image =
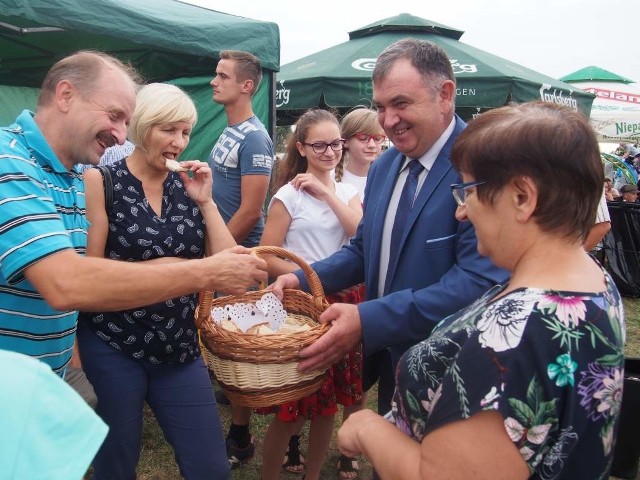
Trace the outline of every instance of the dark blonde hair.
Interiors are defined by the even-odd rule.
[[[55,93],[56,86],[63,80],[67,80],[75,86],[83,97],[88,97],[93,93],[100,79],[102,71],[107,68],[112,68],[120,70],[129,77],[136,88],[143,82],[138,72],[131,65],[127,64],[112,56],[102,52],[86,50],[82,50],[60,60],[53,65],[46,75],[43,81],[37,103],[38,108],[50,103]]]
[[[256,56],[248,52],[233,50],[224,50],[220,52],[220,59],[231,60],[235,61],[235,66],[234,70],[238,80],[242,81],[251,80],[253,83],[253,88],[251,92],[252,97],[256,92],[263,76],[260,62]]]
[[[317,124],[324,122],[334,122],[339,129],[339,123],[335,115],[326,110],[318,109],[312,109],[305,112],[297,121],[295,125],[295,131],[288,137],[286,145],[284,159],[278,163],[276,179],[274,185],[273,193],[292,180],[297,174],[306,172],[308,164],[306,158],[301,155],[297,147],[297,142],[304,143],[307,137],[309,128]],[[342,165],[343,161],[342,157],[338,165]]]
[[[364,107],[359,107],[346,114],[342,119],[340,126],[341,134],[344,139],[348,139],[359,133],[371,135],[379,134],[383,130],[378,121],[377,111]],[[344,167],[349,161],[349,152],[346,146],[343,152],[343,160],[336,169],[335,175],[336,181],[341,181]]]
[[[586,238],[593,225],[598,204],[602,194],[604,175],[595,134],[584,116],[565,107],[543,102],[533,102],[524,104],[504,107],[488,111],[475,118],[456,140],[452,150],[451,161],[456,169],[469,175],[475,180],[486,182],[477,188],[478,201],[493,205],[498,194],[511,180],[520,177],[530,177],[538,189],[537,203],[533,216],[540,228],[548,232],[558,232],[568,237]]]

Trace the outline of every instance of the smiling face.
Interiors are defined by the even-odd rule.
[[[373,136],[385,136],[383,131],[381,128],[371,135],[359,133],[346,139],[345,146],[349,153],[349,163],[357,164],[370,165],[381,153],[383,143],[374,141]]]
[[[73,164],[80,163],[97,165],[106,148],[117,144],[123,144],[126,138],[126,130],[135,108],[135,86],[126,74],[113,68],[105,67],[95,84],[92,92],[81,93],[72,85],[68,85],[71,100],[67,103],[68,135],[65,140],[65,152],[61,155],[61,159],[69,161]]]
[[[301,156],[306,157],[307,161],[307,172],[312,173],[325,173],[334,169],[338,164],[342,157],[342,150],[334,151],[329,145],[323,153],[316,153],[310,144],[319,143],[330,144],[341,139],[339,126],[336,122],[324,121],[315,124],[308,127],[306,137],[304,143],[297,142],[297,147]]]
[[[438,89],[438,93],[425,85],[424,79],[408,59],[401,58],[395,62],[383,78],[373,83],[373,99],[378,111],[378,119],[389,139],[399,151],[408,157],[415,159],[420,158],[437,140],[447,127],[453,115],[453,98],[454,86],[452,81],[446,81]]]

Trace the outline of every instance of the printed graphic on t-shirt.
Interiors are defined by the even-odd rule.
[[[217,170],[225,171],[229,168],[237,168],[239,159],[238,152],[240,143],[244,137],[241,139],[231,137],[224,132],[223,132],[219,138],[211,153],[211,157]]]
[[[259,130],[251,122],[246,121],[234,128],[227,127],[220,136],[212,151],[211,156],[218,169],[224,171],[229,168],[237,168],[239,160],[238,152],[240,144],[245,138],[247,134]],[[265,166],[264,156],[260,155],[254,155],[253,160],[253,166]]]
[[[266,155],[262,154],[254,154],[252,157],[252,167],[258,167],[271,169],[273,160],[271,156]]]

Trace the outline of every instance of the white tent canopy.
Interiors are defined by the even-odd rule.
[[[590,117],[590,122],[596,131],[599,142],[622,142],[635,143],[640,141],[640,85],[630,80],[597,67],[586,67],[586,68],[565,76],[560,79],[596,96],[592,106]]]

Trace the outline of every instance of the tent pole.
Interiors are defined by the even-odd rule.
[[[275,101],[276,95],[276,72],[268,70],[270,79],[269,109],[269,124],[267,128],[268,132],[271,137],[275,148],[276,136],[276,105]]]

